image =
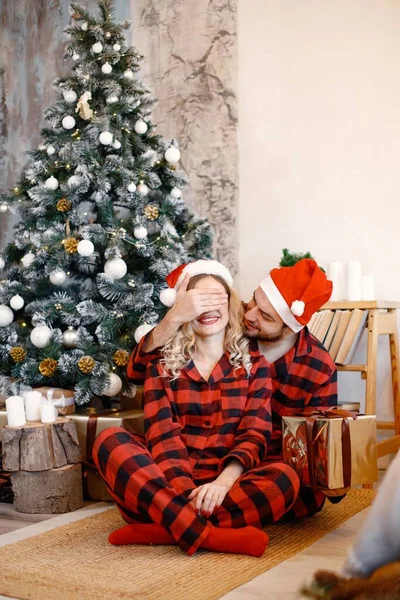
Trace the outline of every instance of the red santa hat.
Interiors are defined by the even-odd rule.
[[[161,302],[166,306],[171,307],[175,302],[177,292],[185,277],[188,273],[192,277],[199,275],[216,275],[223,279],[229,286],[233,286],[233,279],[228,269],[223,265],[217,261],[213,260],[199,260],[194,262],[181,265],[175,269],[166,277],[166,281],[169,287],[161,291],[160,296]]]
[[[313,314],[321,308],[329,299],[332,293],[332,282],[328,280],[324,272],[320,269],[315,261],[310,259],[302,259],[292,266],[273,269],[267,277],[261,282],[260,286],[279,315],[287,326],[295,332],[300,331],[310,320]]]

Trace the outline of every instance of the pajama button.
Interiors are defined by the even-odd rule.
[[[202,452],[200,449],[197,453],[198,456],[202,456]]]
[[[207,420],[206,422],[205,420],[205,425],[208,426],[212,425],[211,424],[211,422]]]

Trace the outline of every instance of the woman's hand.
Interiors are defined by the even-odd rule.
[[[199,515],[203,514],[208,517],[213,513],[215,509],[222,505],[226,495],[230,489],[231,486],[226,482],[219,482],[217,478],[214,482],[208,483],[200,486],[192,491],[188,497],[192,506]]]

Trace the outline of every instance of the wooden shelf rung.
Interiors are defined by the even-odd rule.
[[[386,430],[395,430],[395,423],[393,422],[386,422],[378,421],[376,425],[377,427],[377,429]]]
[[[367,372],[367,365],[351,364],[349,365],[337,365],[338,372],[339,371],[362,372]]]

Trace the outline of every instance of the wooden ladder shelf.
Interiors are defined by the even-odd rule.
[[[383,430],[394,430],[394,435],[376,445],[378,458],[397,451],[400,447],[400,401],[399,378],[399,348],[397,330],[396,310],[400,308],[400,302],[370,301],[353,302],[345,301],[341,302],[330,302],[323,306],[321,310],[343,310],[368,309],[367,328],[367,353],[366,364],[337,365],[338,371],[359,372],[366,381],[365,414],[376,415],[378,340],[379,335],[389,335],[389,340],[394,411],[394,421],[390,422],[377,421],[377,428]]]

